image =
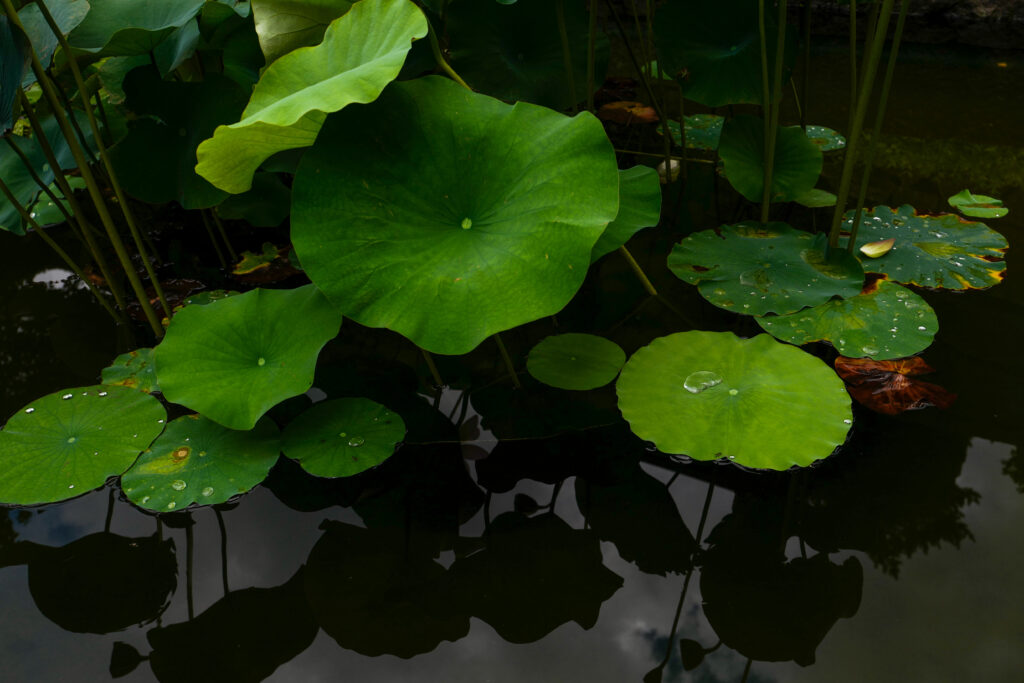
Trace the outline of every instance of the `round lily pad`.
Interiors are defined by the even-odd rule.
[[[428,351],[443,354],[467,353],[492,334],[560,311],[582,285],[595,243],[618,212],[619,178],[612,147],[599,121],[587,112],[571,118],[522,101],[513,106],[467,90],[447,78],[429,77],[392,84],[373,105],[347,108],[331,116],[301,163],[293,185],[292,235],[294,248],[308,276],[345,315],[366,326],[393,329]]]
[[[806,130],[806,135],[811,142],[823,152],[837,151],[845,148],[847,144],[845,137],[833,129],[824,126],[814,125],[807,125]]]
[[[620,180],[619,191],[620,202],[618,215],[607,227],[592,250],[591,261],[593,262],[624,245],[636,233],[642,229],[657,225],[660,219],[662,200],[661,185],[657,171],[647,166],[636,166],[629,169],[619,171]]]
[[[283,434],[283,450],[286,456],[295,460],[308,472],[314,476],[332,478],[352,476],[382,463],[394,453],[396,446],[405,436],[405,424],[401,417],[380,404],[365,398],[342,398],[319,403],[300,415],[288,425]]]
[[[829,341],[841,355],[851,357],[868,357],[878,360],[906,357],[921,352],[931,344],[938,329],[937,315],[924,299],[902,286],[885,280],[880,280],[860,294],[850,298],[832,300],[818,306],[787,315],[757,318],[758,325],[778,339],[800,346],[815,341]]]
[[[697,285],[702,296],[715,306],[744,314],[763,315],[771,312],[783,314],[824,303],[834,296],[851,297],[861,292],[865,276],[858,260],[844,250],[833,250],[827,258],[824,253],[824,235],[815,236],[795,229],[781,221],[762,224],[748,221],[691,234],[675,246],[669,256],[668,265],[674,274],[689,283]]]
[[[882,205],[863,212],[856,240],[857,249],[864,244],[894,238],[895,244],[888,253],[878,258],[864,260],[864,265],[869,272],[882,273],[895,282],[926,287],[959,290],[988,288],[1002,281],[1006,268],[1004,258],[1008,245],[1007,239],[981,222],[967,221],[953,214],[919,215],[910,205],[903,205],[897,210]],[[844,217],[844,229],[849,230],[854,217],[851,210]]]
[[[121,487],[130,501],[139,506],[153,511],[164,512],[183,509],[194,503],[201,506],[222,503],[253,488],[263,481],[276,461],[280,451],[279,428],[268,418],[261,419],[251,431],[238,431],[226,428],[200,415],[186,415],[170,422],[165,431],[121,478]]]
[[[717,150],[725,117],[711,114],[697,114],[684,117],[687,148],[709,151]],[[669,121],[667,126],[676,144],[682,145],[683,141],[678,121]]]
[[[101,379],[103,384],[129,387],[148,393],[160,391],[152,358],[153,348],[142,348],[117,356],[111,365],[101,371]]]
[[[531,349],[527,361],[527,370],[536,380],[557,388],[575,390],[588,390],[603,386],[614,380],[626,360],[625,352],[615,343],[598,335],[569,333],[547,337]]]
[[[765,152],[764,124],[760,118],[747,115],[741,115],[726,121],[722,128],[719,154],[723,162],[723,173],[733,187],[750,201],[761,202],[764,184]],[[771,193],[771,201],[791,201],[813,189],[819,179],[823,163],[821,150],[813,144],[799,126],[779,127],[777,132]]]
[[[825,363],[795,347],[778,343],[767,334],[744,340],[730,333],[691,331],[660,338],[635,353],[626,364],[616,385],[620,410],[636,435],[655,444],[660,451],[705,460],[723,457],[749,467],[782,470],[795,466],[806,466],[831,454],[845,439],[852,422],[851,402],[842,381]]]
[[[166,413],[161,403],[147,393],[124,387],[99,385],[59,391],[36,400],[10,418],[0,435],[0,503],[24,505],[54,502],[74,497],[103,485],[108,478],[123,473],[163,429]]]
[[[207,417],[233,429],[251,429],[267,410],[281,401],[304,392],[312,386],[315,363],[321,348],[338,333],[342,317],[312,284],[292,290],[256,290],[201,305],[186,306],[174,316],[163,340],[154,352],[159,383],[167,399],[201,412]]]
[[[965,215],[977,218],[998,218],[1006,216],[1010,210],[1003,205],[1001,200],[989,196],[972,194],[970,190],[966,189],[950,197],[948,203]]]

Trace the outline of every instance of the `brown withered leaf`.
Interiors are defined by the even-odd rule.
[[[897,360],[877,361],[866,358],[851,358],[839,356],[834,363],[837,372],[848,384],[847,388],[852,397],[867,408],[883,414],[892,415],[933,406],[944,409],[949,407],[956,398],[955,394],[935,384],[912,378],[912,376],[926,374],[934,371],[921,357],[911,357]]]
[[[598,119],[626,125],[642,123],[654,123],[659,120],[656,111],[651,107],[640,102],[626,101],[618,101],[603,105],[598,111]]]

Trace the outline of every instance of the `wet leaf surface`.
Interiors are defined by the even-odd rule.
[[[108,385],[122,386],[137,389],[148,394],[160,391],[152,359],[153,348],[141,348],[118,356],[111,365],[103,369],[101,375],[102,383]]]
[[[917,356],[894,361],[877,361],[861,358],[850,358],[839,356],[834,363],[837,373],[849,384],[848,391],[857,402],[876,412],[888,415],[897,415],[903,412],[931,407],[949,408],[956,399],[956,395],[941,386],[913,378],[918,375],[927,374],[934,371],[923,359]]]
[[[965,215],[977,218],[999,218],[1009,214],[1009,209],[1003,206],[1003,202],[995,198],[983,195],[975,195],[966,189],[950,197],[948,203]]]

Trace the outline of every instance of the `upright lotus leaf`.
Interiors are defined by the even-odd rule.
[[[760,104],[762,99],[762,74],[757,3],[763,0],[720,0],[716,2],[689,2],[685,0],[671,0],[657,9],[654,22],[656,48],[664,71],[680,80],[685,97],[710,107],[744,103]],[[769,2],[766,20],[767,49],[770,74],[774,68],[777,30],[774,13]],[[783,79],[787,80],[794,53],[792,34],[788,34],[785,51]]]
[[[599,258],[623,245],[637,232],[647,227],[657,225],[660,219],[662,199],[661,186],[657,171],[647,166],[636,166],[629,169],[619,171],[619,213],[602,234],[591,253],[591,263],[596,262]]]
[[[0,435],[0,503],[26,505],[54,502],[74,497],[103,485],[109,477],[122,474],[164,428],[165,411],[159,401],[145,393],[128,388],[99,385],[55,392],[36,400],[10,418]]]
[[[965,215],[977,218],[998,218],[1006,216],[1010,212],[1008,208],[1004,207],[1002,201],[993,197],[972,194],[968,188],[948,198],[948,203]]]
[[[826,302],[833,296],[852,297],[862,290],[865,275],[858,261],[844,250],[833,250],[827,258],[824,253],[823,235],[815,236],[795,229],[782,222],[758,223],[746,221],[692,234],[674,247],[668,258],[668,267],[678,278],[697,286],[702,296],[715,306],[744,314],[763,315],[774,312],[781,315]]]
[[[43,16],[37,4],[43,0],[36,0],[36,2],[25,4],[18,12],[19,18],[24,28],[25,33],[44,67],[49,67],[59,42]],[[82,22],[91,7],[87,0],[45,0],[47,8],[55,22],[65,36]],[[34,72],[28,69],[24,75],[23,86],[27,87],[36,81]],[[0,19],[0,24],[4,23],[5,19]]]
[[[741,115],[727,121],[722,129],[719,153],[724,165],[723,171],[732,186],[750,201],[758,202],[762,200],[765,164],[764,147],[765,143],[763,121],[759,118],[747,115]],[[771,193],[771,201],[791,201],[813,189],[819,179],[823,165],[821,149],[814,145],[799,126],[779,127],[777,133]]]
[[[354,4],[353,0],[252,0],[252,9],[256,30],[261,48],[268,65],[284,55],[300,47],[311,46],[319,44],[328,25],[349,10]]]
[[[202,82],[180,82],[163,80],[154,66],[143,66],[135,69],[125,78],[123,86],[127,97],[127,106],[140,117],[130,127],[128,135],[111,149],[111,157],[125,191],[134,197],[152,203],[162,203],[176,200],[186,209],[208,208],[217,204],[228,195],[195,173],[196,150],[200,142],[206,139],[218,125],[235,119],[245,106],[246,92],[231,79],[211,72]]]
[[[350,104],[373,102],[385,86],[397,76],[413,41],[427,35],[427,22],[421,11],[409,0],[361,0],[348,12],[331,23],[320,45],[291,52],[269,66],[256,86],[239,122],[217,128],[213,137],[199,145],[197,172],[216,186],[230,193],[239,193],[250,189],[254,172],[262,162],[277,152],[312,145],[328,113],[338,111]]]
[[[13,105],[17,98],[17,92],[27,71],[30,60],[30,45],[24,34],[15,26],[9,22],[6,16],[0,15],[0,135],[7,133],[14,125]]]
[[[268,409],[283,400],[307,391],[312,386],[315,363],[321,348],[338,333],[342,317],[312,284],[292,290],[255,290],[199,306],[187,306],[175,315],[162,342],[157,346],[154,355],[159,383],[167,399],[201,412],[205,416],[233,429],[251,429]]]
[[[635,353],[626,364],[616,385],[620,410],[634,432],[667,454],[684,454],[699,460],[725,458],[749,467],[779,470],[808,465],[831,454],[844,440],[852,422],[851,402],[842,382],[825,363],[795,347],[778,343],[767,334],[744,340],[730,333],[690,331],[659,338]]]
[[[401,417],[376,402],[363,398],[342,398],[316,404],[290,423],[284,433],[283,450],[286,456],[299,462],[303,469],[315,476],[332,478],[352,476],[382,463],[394,453],[397,445],[405,435],[405,425]]]
[[[102,384],[116,386],[123,386],[136,389],[147,394],[160,391],[152,358],[153,348],[141,348],[117,356],[111,365],[101,371]]]
[[[156,64],[162,77],[166,78],[192,56],[200,42],[200,31],[198,22],[190,21],[173,31],[161,44],[154,48],[153,53]],[[226,9],[230,15],[234,16],[234,13]]]
[[[280,435],[277,427],[270,418],[263,418],[250,431],[238,431],[226,428],[202,416],[192,414],[171,421],[164,432],[121,477],[121,487],[129,500],[140,507],[159,512],[183,509],[194,504],[202,506],[222,503],[240,494],[246,493],[265,479],[280,453]]]
[[[864,356],[879,360],[904,357],[921,352],[931,344],[938,329],[937,315],[924,299],[900,285],[882,280],[873,283],[860,294],[850,298],[832,300],[818,306],[787,315],[757,318],[758,325],[778,339],[800,346],[815,341],[826,341],[832,344],[841,355],[853,357]]]
[[[204,5],[205,0],[161,0],[157,2],[140,2],[136,0],[90,0],[90,10],[81,23],[70,33],[68,40],[71,46],[83,51],[109,56],[146,55],[176,29],[192,19]]]
[[[575,102],[568,80],[558,17],[558,3],[548,0],[520,0],[512,5],[475,1],[451,3],[446,13],[446,26],[449,37],[452,66],[476,90],[507,101],[526,101],[560,110],[565,110],[586,99],[589,17],[584,2],[563,2],[564,22],[571,60]],[[600,30],[595,45],[595,72],[599,83],[603,79],[608,57],[608,41]]]
[[[446,78],[430,77],[392,84],[372,106],[348,108],[328,121],[313,147],[303,159],[293,185],[292,242],[306,273],[345,314],[363,325],[393,329],[429,351],[444,354],[466,354],[491,334],[561,311],[583,283],[594,244],[618,210],[618,176],[613,149],[599,121],[587,112],[571,118],[525,102],[511,106],[469,91]]]
[[[862,213],[862,221],[857,233],[856,246],[895,237],[895,244],[888,253],[878,258],[863,260],[865,267],[869,272],[881,273],[896,282],[926,287],[957,290],[988,288],[1002,281],[1006,268],[1004,258],[1008,245],[1007,239],[981,222],[966,221],[954,214],[920,215],[908,204],[895,209],[881,205]],[[844,216],[844,229],[849,230],[853,220],[853,210]]]
[[[602,337],[588,334],[569,333],[547,337],[531,349],[527,361],[527,371],[539,381],[557,388],[576,390],[587,390],[604,386],[615,379],[626,360],[625,353],[616,343]]]
[[[818,125],[807,125],[806,130],[806,135],[811,142],[823,152],[837,151],[845,148],[847,144],[845,137],[833,129]]]

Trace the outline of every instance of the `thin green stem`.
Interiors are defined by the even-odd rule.
[[[428,33],[433,55],[437,64],[448,76],[467,89],[472,91],[472,89],[458,74],[450,65],[445,58],[442,52],[438,38],[432,24],[428,21]]]
[[[507,369],[511,375],[514,385],[518,388],[522,388],[522,385],[519,379],[511,358],[499,334],[495,333],[494,338],[499,348],[502,357]]]
[[[439,390],[444,386],[444,384],[434,360],[431,354],[427,350],[420,348],[421,352],[435,383],[435,387]]]
[[[761,205],[761,222],[767,222],[770,205],[770,192],[768,159],[770,146],[769,140],[772,136],[770,109],[771,104],[768,68],[767,40],[764,1],[758,0],[758,22],[760,53],[762,93],[763,143],[763,157],[765,164],[763,170],[763,185]]]
[[[233,248],[229,239],[224,225],[215,209],[209,209],[215,225],[225,245],[233,263],[237,263],[239,259],[237,253]]]
[[[645,289],[651,296],[656,297],[660,296],[642,268],[626,247],[623,245],[619,247],[619,251],[635,274]]]
[[[210,221],[205,210],[200,210],[199,212],[206,230],[219,260],[224,270],[228,270],[229,266],[215,234],[213,226]]]
[[[857,102],[858,84],[857,49],[857,5],[856,0],[849,0],[849,44],[850,84],[849,113],[847,131],[852,130],[854,114]]]
[[[596,46],[597,14],[596,12],[597,0],[590,0],[589,5],[589,19],[587,53],[587,81],[586,85],[587,89],[586,106],[588,111],[594,112],[594,95],[596,88],[595,77],[596,63]]]
[[[564,0],[556,0],[556,16],[562,51],[564,65],[570,97],[572,104],[571,109],[573,114],[578,113],[578,101],[572,63],[571,48],[566,27],[564,8]]]
[[[761,218],[762,223],[768,221],[774,172],[774,165],[782,90],[782,76],[784,57],[787,10],[788,0],[778,0],[778,24],[775,57],[775,66],[770,108],[770,119],[768,131],[768,145],[764,173],[765,190],[762,197]]]

